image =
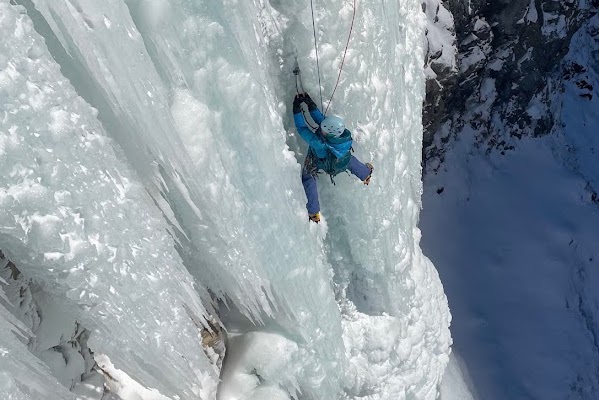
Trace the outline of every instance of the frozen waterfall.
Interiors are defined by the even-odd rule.
[[[296,90],[291,71],[296,51],[308,91],[318,93],[309,1],[284,0],[225,1],[195,0],[0,0],[0,267],[0,397],[10,399],[116,398],[129,399],[436,399],[449,354],[449,310],[437,272],[420,250],[421,164],[424,30],[426,22],[419,1],[358,1],[356,25],[331,111],[344,117],[354,136],[356,154],[376,167],[370,187],[341,174],[335,186],[320,178],[324,220],[320,225],[308,223],[299,171],[306,149],[296,139],[289,104]],[[320,0],[314,5],[324,97],[332,93],[353,11],[351,2]],[[219,335],[224,352],[217,352],[205,339]]]

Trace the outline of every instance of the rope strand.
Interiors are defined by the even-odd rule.
[[[327,116],[326,115],[331,104],[332,100],[337,88],[340,81],[340,78],[348,49],[353,29],[356,12],[356,0],[353,0],[353,12],[351,24],[343,56],[340,66],[338,75],[337,80],[330,98],[326,109],[323,115]],[[320,73],[319,78],[320,80]],[[322,103],[322,98],[321,101]]]
[[[320,73],[319,64],[318,46],[317,41],[315,26],[314,10],[313,5],[313,0],[310,0],[311,11],[312,17],[313,32],[315,49],[316,54],[317,68],[318,76],[319,88],[321,104],[321,109],[323,108],[323,104],[322,89]]]

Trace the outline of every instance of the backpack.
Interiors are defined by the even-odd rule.
[[[347,170],[348,168],[351,157],[352,142],[353,142],[350,131],[346,129],[341,136],[335,137],[331,135],[327,136],[324,136],[328,150],[326,159],[320,159],[319,168],[323,169],[326,173],[330,175],[331,179],[338,174]]]

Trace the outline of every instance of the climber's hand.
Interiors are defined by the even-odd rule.
[[[304,93],[304,101],[307,105],[309,110],[312,111],[317,109],[318,108],[315,102],[313,101],[308,93]]]
[[[305,98],[303,94],[297,94],[294,99],[293,104],[293,113],[296,114],[301,112],[301,102],[302,104],[305,100]]]

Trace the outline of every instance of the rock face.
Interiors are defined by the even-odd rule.
[[[424,113],[426,160],[437,157],[442,161],[444,151],[443,147],[433,143],[435,135],[445,141],[461,129],[465,124],[469,124],[481,134],[480,142],[490,150],[506,151],[514,147],[511,138],[518,138],[524,135],[544,135],[551,131],[554,121],[548,108],[549,93],[554,89],[548,80],[559,71],[559,64],[567,52],[572,35],[580,28],[583,22],[596,12],[598,1],[568,0],[549,1],[533,0],[496,1],[492,2],[449,0],[444,4],[452,12],[458,45],[457,63],[457,75],[445,75],[444,87],[440,90],[436,84],[439,78],[428,80],[426,111],[438,104],[444,105],[435,112]]]
[[[426,133],[439,124],[447,114],[445,93],[456,84],[457,70],[457,44],[453,16],[443,5],[441,0],[425,0],[422,4],[423,10],[427,17],[427,50],[425,64],[425,72],[427,77],[426,90],[426,100],[424,105],[423,118],[425,133],[424,141],[427,142]]]

